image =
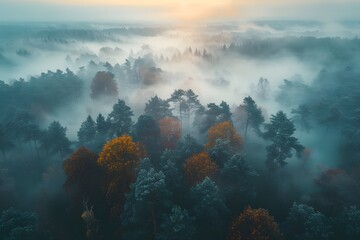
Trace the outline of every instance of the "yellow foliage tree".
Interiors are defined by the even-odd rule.
[[[136,168],[139,164],[141,158],[145,155],[140,144],[133,141],[132,137],[127,135],[123,135],[113,139],[108,142],[104,145],[103,149],[100,153],[97,162],[98,165],[102,167],[107,171],[108,175],[108,179],[106,187],[107,196],[110,202],[114,202],[113,210],[117,210],[112,213],[117,214],[122,209],[122,205],[124,200],[124,194],[129,191],[129,187],[131,183],[135,181],[135,172]]]
[[[201,152],[201,153],[196,154],[186,160],[184,164],[184,173],[187,181],[192,185],[194,185],[198,183],[203,181],[206,177],[214,177],[219,170],[218,166],[213,162],[210,159],[209,155],[205,152]]]
[[[230,144],[234,151],[236,151],[240,150],[243,144],[243,141],[241,137],[236,131],[232,123],[228,121],[226,121],[213,125],[208,131],[208,135],[207,137],[208,141],[206,145],[204,145],[208,148],[211,148],[215,146],[216,140],[218,139],[231,142],[230,143]]]
[[[269,214],[267,210],[259,208],[260,209],[252,209],[251,207],[247,207],[232,223],[230,227],[230,231],[229,240],[279,240],[283,239],[283,236],[279,230],[278,225],[275,221],[273,217]]]

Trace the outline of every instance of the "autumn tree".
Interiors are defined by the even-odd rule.
[[[166,117],[171,117],[173,116],[171,111],[169,102],[160,98],[156,95],[157,96],[153,97],[146,103],[145,108],[145,114],[153,117],[156,121],[160,121],[162,119]]]
[[[114,214],[119,213],[121,210],[124,199],[124,194],[129,191],[129,186],[135,179],[136,168],[138,165],[140,160],[144,155],[142,148],[139,143],[133,142],[132,136],[124,135],[117,138],[113,139],[104,145],[103,149],[100,153],[97,162],[98,165],[104,168],[104,169],[108,175],[108,181],[105,187],[106,187],[107,197],[110,202],[114,204],[113,208]]]
[[[229,143],[232,149],[232,151],[236,152],[240,150],[243,144],[243,141],[239,134],[236,131],[231,122],[227,121],[225,121],[212,126],[208,132],[206,148],[211,148],[215,146],[217,138],[218,139],[220,139],[224,141],[229,141]]]
[[[248,207],[231,223],[230,228],[229,240],[266,240],[270,239],[273,240],[277,240],[284,239],[278,227],[278,225],[275,221],[273,217],[269,214],[267,210],[259,208],[260,209],[253,209],[250,207]]]
[[[167,117],[162,119],[161,119],[159,123],[161,134],[161,138],[162,146],[165,148],[172,149],[176,147],[176,144],[181,137],[181,126],[180,122],[177,118],[171,117]]]
[[[117,85],[114,79],[114,75],[112,73],[103,71],[98,71],[92,81],[91,86],[91,98],[96,99],[97,99],[101,97],[109,97],[116,98],[118,94]]]
[[[205,152],[203,152],[198,154],[194,155],[185,161],[184,166],[184,173],[187,181],[192,185],[196,184],[203,181],[206,177],[213,177],[217,174],[219,170],[217,165],[210,160],[209,155]]]
[[[124,134],[128,134],[129,133],[132,126],[132,121],[131,117],[133,116],[133,113],[130,107],[126,105],[124,101],[119,99],[117,103],[113,106],[112,112],[108,115],[107,121],[109,122],[110,126],[110,137],[118,137]]]
[[[97,198],[101,195],[100,186],[101,175],[101,171],[97,163],[98,156],[94,153],[83,147],[80,147],[68,158],[63,162],[63,168],[66,176],[66,180],[64,184],[65,190],[71,194],[74,199],[79,203],[85,199],[89,199],[94,203]]]
[[[267,159],[266,161],[269,168],[273,169],[277,167],[282,167],[287,164],[286,159],[292,157],[292,148],[297,152],[297,156],[301,158],[301,154],[305,148],[298,142],[298,139],[292,136],[296,130],[292,121],[288,119],[285,113],[280,110],[276,115],[272,115],[269,124],[265,124],[266,131],[263,135],[265,139],[272,141],[272,144],[267,147]]]

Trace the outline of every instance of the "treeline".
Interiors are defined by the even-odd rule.
[[[324,38],[308,37],[281,37],[277,38],[258,39],[244,40],[232,43],[223,46],[222,50],[228,54],[233,54],[235,53],[256,58],[270,58],[290,54],[291,56],[295,56],[302,60],[307,60],[311,61],[315,59],[327,64],[331,64],[335,61],[338,63],[344,62],[348,63],[354,60],[357,60],[353,53],[360,50],[360,40],[356,38],[350,39],[336,37],[332,38],[328,37]]]

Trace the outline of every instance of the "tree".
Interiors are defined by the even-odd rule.
[[[158,124],[153,118],[153,117],[145,115],[141,115],[138,119],[138,120],[135,126],[135,135],[137,139],[144,147],[149,157],[153,160],[160,157],[160,143],[161,141],[160,128]]]
[[[204,147],[199,143],[198,142],[195,138],[190,135],[186,135],[183,139],[179,140],[176,147],[176,153],[180,162],[181,166],[182,165],[184,161],[192,156],[201,152],[202,152]]]
[[[96,162],[98,158],[97,154],[94,153],[83,147],[80,147],[68,158],[63,162],[63,168],[66,176],[66,180],[64,184],[64,187],[67,192],[71,194],[74,199],[79,203],[85,199],[88,199],[94,203],[96,199],[98,199],[101,194],[101,172],[99,167]]]
[[[100,140],[105,141],[109,133],[110,127],[110,122],[106,121],[103,115],[101,114],[99,114],[96,119],[96,136],[97,140]]]
[[[171,117],[173,116],[170,108],[170,105],[167,100],[163,100],[156,95],[156,96],[151,98],[146,104],[145,109],[145,114],[153,117],[155,120],[159,122],[162,119],[166,117]]]
[[[332,235],[331,228],[325,216],[319,212],[314,210],[315,209],[306,205],[294,203],[289,212],[289,214],[284,224],[284,231],[286,234],[287,239],[302,240],[313,240],[330,239],[331,235]]]
[[[124,213],[122,216],[123,224],[125,227],[125,239],[155,239],[159,231],[161,218],[168,208],[170,203],[169,200],[170,192],[166,189],[165,175],[160,171],[155,171],[152,167],[149,159],[143,159],[139,170],[136,181],[131,188],[131,192],[127,195],[124,209]]]
[[[133,116],[133,113],[130,107],[127,106],[124,101],[119,99],[117,103],[115,104],[114,104],[112,112],[108,115],[107,121],[109,122],[110,126],[110,137],[118,137],[124,134],[128,134],[129,133],[132,126],[132,121],[131,117]]]
[[[211,160],[212,160],[221,168],[223,167],[224,163],[228,161],[232,155],[233,153],[233,151],[231,147],[230,142],[229,140],[216,139],[215,144],[213,147],[208,150]]]
[[[90,115],[89,115],[86,120],[82,123],[80,128],[78,132],[77,133],[80,145],[86,145],[84,146],[90,145],[94,142],[96,133],[96,124]]]
[[[1,125],[0,123],[0,147],[4,160],[6,160],[6,151],[14,147],[15,146],[12,140],[11,141],[10,132],[10,128],[9,128],[5,125]]]
[[[162,222],[160,227],[161,229],[157,239],[160,240],[185,240],[183,239],[189,240],[193,239],[194,231],[193,223],[195,218],[190,216],[187,210],[182,208],[178,206],[174,206],[169,214],[168,213]]]
[[[217,174],[219,170],[217,165],[210,160],[209,155],[205,152],[204,152],[194,155],[185,161],[184,166],[184,173],[187,181],[190,185],[194,185],[198,183],[203,181],[206,177],[213,177]]]
[[[349,240],[355,240],[360,239],[360,210],[355,206],[351,206],[349,207],[345,207],[343,211],[339,214],[335,221],[334,228],[337,228],[337,239],[343,238]]]
[[[0,238],[6,240],[20,240],[24,239],[31,240],[46,240],[51,239],[49,235],[45,232],[40,229],[39,224],[38,216],[34,213],[30,212],[23,212],[19,210],[12,208],[3,211],[0,218]]]
[[[217,138],[218,139],[220,139],[224,141],[229,141],[229,143],[233,152],[235,152],[239,151],[242,147],[243,141],[239,134],[236,131],[233,126],[231,122],[227,121],[225,121],[212,126],[208,131],[208,138],[207,136],[208,141],[206,145],[204,145],[208,148],[211,148],[215,146]]]
[[[246,121],[245,128],[244,139],[246,139],[248,130],[248,127],[250,127],[259,135],[261,135],[260,127],[264,122],[265,120],[261,110],[256,104],[254,100],[249,96],[244,98],[243,103],[244,109],[246,113]]]
[[[221,171],[221,179],[224,186],[223,190],[227,200],[228,205],[233,212],[239,211],[242,204],[248,203],[253,200],[256,194],[255,181],[258,174],[254,169],[247,164],[242,154],[236,154],[226,161]]]
[[[273,169],[277,167],[282,167],[287,164],[286,159],[292,157],[291,149],[295,149],[298,157],[301,157],[301,153],[303,152],[304,148],[298,141],[298,139],[292,136],[296,130],[292,121],[288,119],[285,113],[280,111],[275,115],[271,115],[270,123],[265,125],[266,132],[263,134],[264,138],[272,141],[272,144],[267,147],[267,159],[266,161],[269,168]]]
[[[219,189],[217,186],[210,178],[206,177],[203,181],[192,187],[190,194],[190,198],[192,201],[193,211],[196,218],[195,224],[197,232],[196,235],[196,239],[224,239],[224,230],[224,225],[227,221],[228,214],[228,210],[225,204],[224,199],[220,193]]]
[[[159,123],[161,133],[161,137],[162,145],[165,148],[172,149],[176,147],[176,143],[177,143],[181,136],[181,126],[180,122],[177,118],[171,117],[168,117],[161,119]]]
[[[102,97],[109,97],[116,98],[118,94],[117,85],[114,79],[114,75],[112,73],[103,71],[98,71],[92,81],[91,86],[91,98],[94,99],[98,99]]]
[[[260,209],[252,209],[251,207],[247,207],[230,225],[230,229],[229,240],[265,240],[269,239],[273,240],[277,240],[284,239],[279,229],[277,224],[272,216],[270,216],[267,210],[259,208]]]
[[[140,160],[144,155],[143,151],[139,143],[133,142],[132,136],[124,135],[107,142],[104,146],[103,149],[100,153],[97,162],[99,166],[103,167],[108,175],[108,180],[105,186],[108,200],[113,204],[112,210],[114,214],[118,214],[121,210],[124,199],[124,194],[129,191],[129,185],[135,181],[136,174],[136,169]]]
[[[182,126],[186,129],[190,129],[190,120],[192,115],[201,105],[198,99],[198,95],[197,95],[190,89],[186,91],[181,89],[178,89],[174,91],[174,92],[168,100],[168,102],[172,102],[177,109],[179,113],[179,117],[184,126]]]
[[[41,143],[41,147],[45,149],[48,153],[59,153],[61,157],[70,152],[70,147],[71,143],[66,136],[66,132],[67,128],[66,127],[62,127],[59,122],[55,121],[50,124],[48,128],[45,132],[42,138],[40,139]]]
[[[202,108],[200,107],[196,113],[195,121],[195,125],[197,125],[199,129],[200,133],[204,133],[208,131],[210,127],[214,126],[213,125],[227,121],[231,122],[231,117],[232,113],[230,112],[230,108],[228,104],[226,102],[222,101],[218,106],[214,103],[210,103],[207,105],[208,109]]]

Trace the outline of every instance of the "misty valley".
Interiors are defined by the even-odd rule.
[[[254,21],[238,23],[227,22],[178,26],[163,24],[73,23],[0,23],[0,240],[76,240],[83,239],[106,240],[116,239],[133,240],[281,240],[360,239],[360,55],[359,22],[343,21],[331,26],[315,21]]]

